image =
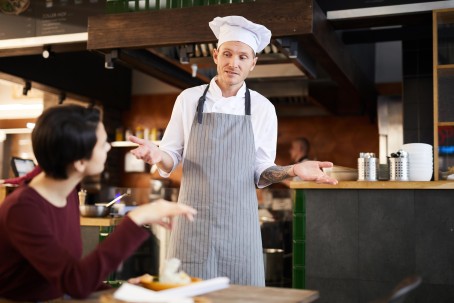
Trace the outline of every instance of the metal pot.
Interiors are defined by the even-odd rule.
[[[110,212],[110,207],[106,207],[105,204],[99,204],[97,205],[80,205],[80,214],[85,217],[106,217]]]
[[[263,249],[263,253],[265,272],[265,282],[277,283],[282,282],[283,278],[283,262],[284,252],[282,249],[267,248]]]
[[[111,206],[125,196],[129,195],[129,193],[125,193],[118,197],[117,197],[108,203],[97,203],[94,205],[81,205],[79,206],[80,210],[80,214],[85,217],[103,217],[107,216],[110,212]]]

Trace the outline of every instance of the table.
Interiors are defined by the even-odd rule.
[[[297,289],[266,287],[243,286],[237,285],[229,285],[231,287],[202,295],[205,298],[209,299],[210,302],[215,303],[242,303],[246,302],[251,303],[308,303],[315,301],[319,296],[318,291]],[[91,303],[99,303],[101,297],[105,298],[107,294],[112,294],[115,290],[107,290],[109,291],[98,292],[93,294],[88,298],[84,300],[67,300],[61,301],[67,303],[74,303],[78,302]],[[112,300],[110,302],[122,302]],[[103,299],[103,303],[107,302]]]

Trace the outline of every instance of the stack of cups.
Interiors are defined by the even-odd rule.
[[[411,143],[402,145],[402,149],[408,153],[409,161],[409,181],[430,181],[432,177],[433,173],[433,150],[432,145],[427,144],[423,143]]]

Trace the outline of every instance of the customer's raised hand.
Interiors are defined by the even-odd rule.
[[[184,216],[192,222],[197,212],[194,208],[183,204],[173,202],[169,202],[162,199],[137,207],[128,213],[128,215],[137,225],[150,224],[158,224],[168,229],[172,228],[173,217],[181,215]]]

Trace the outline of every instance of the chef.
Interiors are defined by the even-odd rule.
[[[258,59],[257,55],[270,43],[271,33],[266,27],[252,22],[240,16],[215,17],[208,25],[218,40],[217,48],[213,49],[212,56],[217,68],[217,75],[206,85],[186,89],[177,97],[168,126],[159,147],[148,141],[132,136],[128,139],[140,145],[131,153],[150,164],[157,164],[161,176],[168,177],[179,163],[183,162],[183,174],[178,202],[192,206],[198,210],[197,220],[191,224],[185,219],[176,219],[168,250],[168,257],[176,257],[182,261],[182,269],[191,275],[205,279],[226,275],[233,284],[264,286],[264,270],[256,191],[256,186],[260,188],[296,175],[303,179],[335,184],[336,180],[325,175],[320,168],[333,166],[330,162],[309,161],[284,167],[275,165],[277,134],[277,119],[274,107],[265,97],[246,87],[245,79],[255,67]]]

